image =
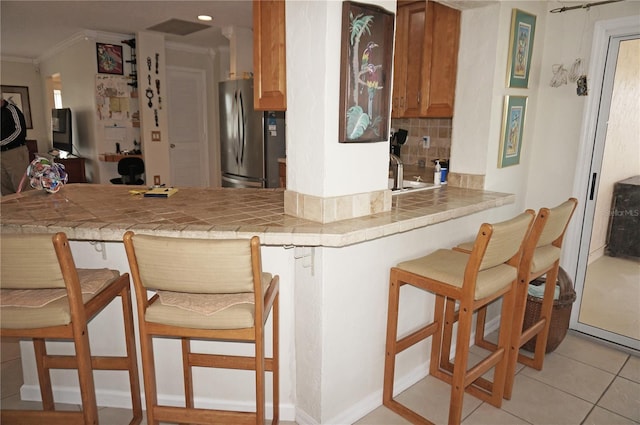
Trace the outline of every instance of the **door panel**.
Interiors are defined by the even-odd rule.
[[[168,68],[168,98],[172,100],[168,103],[170,156],[172,185],[186,187],[208,187],[208,152],[205,141],[206,137],[206,108],[204,100],[205,86],[205,79],[204,72],[200,70],[177,68]]]

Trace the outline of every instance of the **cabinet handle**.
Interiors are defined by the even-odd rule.
[[[421,100],[421,94],[419,91],[417,94],[417,103],[420,104]]]

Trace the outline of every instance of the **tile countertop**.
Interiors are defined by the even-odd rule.
[[[56,194],[34,191],[2,197],[0,201],[1,233],[65,232],[69,239],[99,241],[120,241],[127,230],[150,234],[198,238],[240,238],[258,235],[264,245],[341,247],[434,224],[514,202],[516,195],[449,187],[394,196],[391,211],[368,216],[324,224],[290,216],[284,214],[284,191],[280,189],[183,188],[169,198],[146,198],[141,195],[131,195],[128,190],[140,190],[140,187],[115,185],[69,184]]]

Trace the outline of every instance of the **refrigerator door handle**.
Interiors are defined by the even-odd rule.
[[[244,105],[242,93],[240,90],[238,99],[239,105],[239,119],[238,117],[239,123],[238,127],[239,129],[239,141],[241,149],[240,162],[242,165],[244,161],[245,143],[245,116]]]
[[[238,91],[237,88],[234,92],[234,100],[232,108],[232,115],[234,122],[235,126],[234,143],[234,152],[236,164],[237,166],[239,163],[239,157],[238,134]]]

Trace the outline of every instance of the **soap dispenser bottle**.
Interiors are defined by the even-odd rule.
[[[436,186],[440,186],[441,182],[441,166],[439,160],[436,160],[434,175],[434,185]]]

